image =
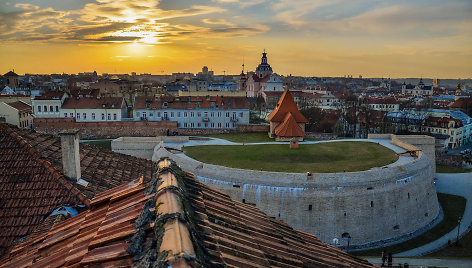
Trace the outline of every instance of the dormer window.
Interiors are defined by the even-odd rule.
[[[166,102],[163,103],[163,108],[167,108],[168,107],[168,103]]]

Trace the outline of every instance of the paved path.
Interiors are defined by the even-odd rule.
[[[472,267],[472,260],[458,259],[447,259],[425,258],[393,258],[393,264],[395,265],[407,263],[409,264],[411,268],[422,267],[422,266],[427,267],[440,267],[463,268],[468,268]],[[377,266],[381,265],[381,257],[374,258],[376,257],[368,257],[367,260],[371,263]]]
[[[459,173],[455,174],[437,174],[436,188],[438,192],[462,196],[467,199],[466,206],[460,228],[460,234],[461,236],[466,233],[468,227],[472,226],[472,173]],[[457,226],[453,230],[442,237],[432,242],[417,248],[394,255],[397,256],[422,256],[434,251],[447,245],[448,240],[456,241],[457,235]]]

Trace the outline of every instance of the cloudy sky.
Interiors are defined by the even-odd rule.
[[[415,77],[472,78],[472,0],[341,0],[204,0],[200,1],[164,0],[28,0],[20,1],[0,0],[0,71],[5,72],[14,67],[17,73],[46,73],[59,72],[74,73],[87,71],[126,73],[131,72],[161,74],[175,72],[198,72],[204,64],[217,73],[240,73],[243,60],[248,70],[253,70],[260,61],[261,53],[265,48],[274,71],[283,75],[343,76],[347,74],[368,77]]]

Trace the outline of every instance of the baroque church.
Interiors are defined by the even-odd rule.
[[[261,62],[257,67],[255,72],[248,72],[246,75],[244,72],[244,63],[243,65],[243,69],[240,76],[239,86],[239,91],[246,91],[247,98],[252,98],[263,97],[263,93],[267,91],[279,91],[283,92],[284,90],[282,81],[279,75],[273,73],[272,68],[268,62],[267,58],[267,54],[264,49],[264,51],[262,54]]]

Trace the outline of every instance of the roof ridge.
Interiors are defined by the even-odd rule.
[[[11,128],[4,124],[0,124],[1,128],[6,131],[9,135],[18,141],[20,145],[24,147],[30,154],[50,172],[53,177],[57,180],[72,193],[81,201],[88,206],[90,205],[90,200],[84,195],[72,184],[67,180],[64,177],[50,162],[40,156],[28,142],[19,134]]]
[[[192,266],[197,263],[195,251],[193,244],[191,233],[187,220],[185,219],[186,213],[183,202],[183,198],[179,181],[176,177],[175,171],[171,168],[172,162],[168,158],[164,158],[158,161],[158,175],[160,180],[160,184],[156,185],[156,197],[155,202],[157,214],[155,226],[161,226],[159,233],[162,233],[162,239],[159,248],[159,254],[158,259],[165,261],[170,265],[179,267]]]

